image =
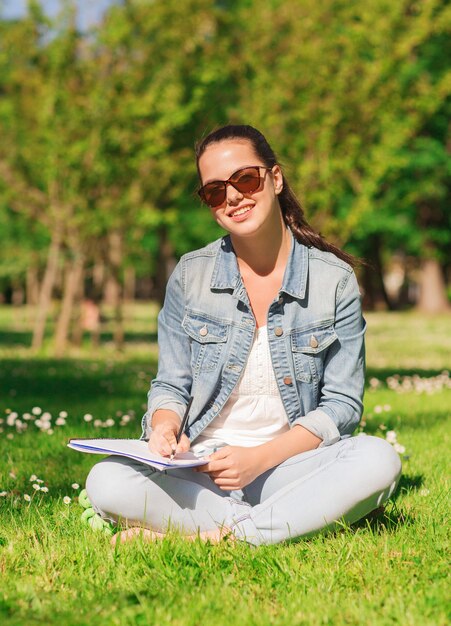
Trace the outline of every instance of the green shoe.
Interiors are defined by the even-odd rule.
[[[86,490],[84,488],[79,495],[79,502],[84,509],[81,518],[82,521],[90,526],[93,530],[102,532],[108,536],[112,536],[113,532],[113,528],[111,524],[104,519],[94,511],[88,498]]]
[[[78,500],[80,504],[83,508],[87,509],[92,506],[87,495],[87,493],[86,489],[83,489],[80,493],[78,497]]]

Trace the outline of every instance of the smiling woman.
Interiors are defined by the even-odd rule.
[[[123,542],[136,536],[139,526],[150,541],[162,536],[169,528],[213,541],[228,537],[257,545],[284,541],[336,526],[342,520],[354,522],[387,500],[395,490],[401,471],[399,457],[388,442],[374,437],[351,437],[362,415],[365,322],[362,318],[358,285],[351,265],[353,258],[326,241],[309,226],[273,152],[263,135],[251,126],[226,126],[210,134],[197,147],[196,153],[200,184],[199,196],[228,235],[181,258],[168,283],[165,303],[159,315],[159,369],[148,396],[148,409],[143,418],[143,436],[152,451],[165,456],[188,450],[208,457],[208,464],[191,470],[176,469],[163,474],[132,460],[112,456],[95,465],[87,478],[87,492],[96,512],[115,523],[122,519],[130,528],[118,535]],[[179,423],[191,396],[193,401],[185,431],[178,442]]]

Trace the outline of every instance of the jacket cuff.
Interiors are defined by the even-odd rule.
[[[292,425],[299,425],[304,427],[322,440],[318,447],[323,447],[331,445],[339,441],[341,437],[339,432],[335,423],[327,413],[320,409],[316,409],[295,420]]]
[[[143,423],[143,435],[148,439],[152,430],[151,423],[153,415],[158,409],[170,410],[174,412],[182,419],[185,410],[185,406],[180,402],[175,401],[177,400],[161,397],[157,397],[150,403],[146,415],[145,426]]]

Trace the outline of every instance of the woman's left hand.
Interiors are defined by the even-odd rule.
[[[260,446],[252,447],[226,446],[209,456],[209,464],[196,468],[197,471],[208,473],[217,486],[224,490],[234,490],[241,489],[252,482],[256,478],[265,470],[262,463],[262,455],[260,450]]]

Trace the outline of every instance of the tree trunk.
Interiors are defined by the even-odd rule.
[[[446,286],[442,270],[438,261],[433,258],[423,259],[420,276],[420,292],[417,307],[419,311],[430,314],[437,313],[443,313],[449,311],[450,307],[446,294]]]
[[[84,332],[82,310],[81,303],[83,302],[85,293],[85,272],[83,266],[75,297],[74,316],[74,321],[72,329],[71,342],[76,346],[81,346]]]
[[[47,318],[51,302],[52,294],[57,274],[59,257],[60,253],[62,237],[62,228],[58,224],[52,234],[52,240],[48,252],[46,268],[39,296],[38,308],[33,331],[32,350],[39,350],[42,346]]]
[[[60,312],[57,323],[55,334],[55,356],[59,357],[63,355],[66,349],[70,323],[72,316],[74,304],[83,271],[84,260],[82,254],[76,253],[74,260],[71,263],[66,272],[63,298]]]
[[[159,245],[154,284],[155,297],[162,307],[163,305],[167,281],[174,268],[176,263],[171,242],[169,240],[166,227],[161,227],[159,231]]]
[[[38,270],[37,266],[33,265],[27,269],[26,276],[26,301],[28,305],[35,305],[38,303],[39,295],[39,289]]]
[[[122,264],[122,239],[121,235],[118,231],[110,232],[109,239],[109,253],[110,279],[112,287],[112,291],[115,295],[114,310],[114,326],[113,337],[115,346],[117,350],[123,349],[124,337],[123,312],[123,291],[120,279]]]
[[[375,310],[393,310],[394,306],[389,297],[386,290],[383,279],[383,267],[380,236],[371,236],[369,242],[368,254],[370,265],[365,265],[363,271],[363,284],[365,293],[363,304],[366,309]]]
[[[136,283],[136,275],[135,271],[133,267],[126,267],[124,274],[124,301],[132,301],[135,299]]]

